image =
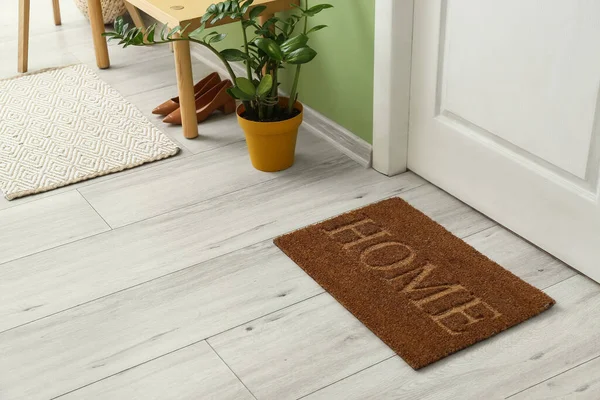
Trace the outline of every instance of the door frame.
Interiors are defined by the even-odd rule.
[[[375,5],[374,81],[373,104],[373,168],[386,175],[390,176],[405,172],[407,168],[409,125],[410,95],[414,0],[376,0]]]

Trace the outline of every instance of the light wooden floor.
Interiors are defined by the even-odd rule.
[[[179,128],[166,127],[148,113],[151,108],[176,92],[173,61],[168,48],[110,48],[114,68],[97,73],[135,104],[184,149],[176,158],[13,202],[0,199],[0,399],[301,399],[493,399],[600,398],[600,286],[413,174],[409,173],[390,179],[358,165],[306,130],[301,133],[296,166],[279,174],[263,174],[251,169],[241,133],[232,117],[212,119],[201,125],[201,137],[192,141],[183,139]],[[416,373],[271,244],[275,236],[390,196],[402,197],[491,258],[556,299],[558,305],[542,315]],[[62,2],[64,26],[53,27],[49,1],[33,0],[31,70],[79,62],[95,64],[88,25],[69,0]],[[0,79],[16,74],[16,0],[0,13]],[[208,67],[195,63],[197,78],[206,73]]]

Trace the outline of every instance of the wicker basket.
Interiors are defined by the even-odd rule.
[[[126,11],[125,4],[124,0],[101,0],[103,15],[104,24],[108,24],[113,23],[115,19],[119,16],[123,15]],[[75,4],[89,20],[88,9],[88,0],[74,0]]]

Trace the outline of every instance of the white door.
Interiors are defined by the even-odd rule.
[[[600,282],[600,202],[598,193],[600,162],[600,0],[415,0],[408,165],[410,169],[594,279]]]

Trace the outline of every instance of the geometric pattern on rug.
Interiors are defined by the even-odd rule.
[[[0,190],[8,200],[53,189],[81,181],[131,168],[175,155],[179,150],[178,146],[159,130],[135,107],[85,65],[79,64],[16,77],[0,81]]]

